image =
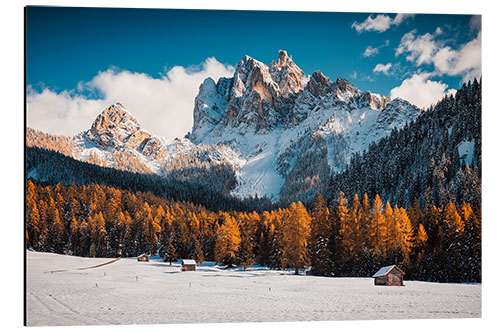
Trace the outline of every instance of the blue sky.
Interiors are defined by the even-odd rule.
[[[28,94],[28,126],[69,135],[89,127],[91,120],[101,111],[101,107],[113,100],[121,100],[148,130],[167,137],[179,136],[189,128],[192,117],[192,101],[203,75],[227,76],[242,56],[249,55],[267,64],[277,58],[278,50],[284,49],[307,75],[319,69],[333,80],[337,77],[345,77],[361,89],[395,97],[403,97],[424,108],[446,93],[458,88],[463,81],[481,74],[481,26],[479,17],[467,15],[410,15],[354,13],[174,10],[41,7],[27,7],[27,74]],[[150,85],[153,92],[185,98],[183,103],[152,95],[142,95],[134,87]],[[179,118],[184,120],[174,125],[181,129],[158,125],[158,112],[162,121],[169,123],[169,119]],[[144,111],[145,104],[151,104],[151,110]],[[180,93],[183,86],[190,92],[185,94]],[[121,97],[119,87],[123,88]]]

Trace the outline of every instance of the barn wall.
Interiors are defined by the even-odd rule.
[[[388,274],[388,284],[391,285],[403,285],[403,275],[398,271],[393,271]]]

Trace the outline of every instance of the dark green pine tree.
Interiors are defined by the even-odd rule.
[[[330,212],[323,197],[319,194],[315,199],[311,213],[311,272],[313,275],[326,276],[330,276],[333,269],[332,255],[329,246],[331,231],[329,223],[329,218]]]
[[[254,257],[253,248],[250,240],[249,237],[244,236],[241,241],[240,246],[236,255],[237,259],[237,263],[242,266],[243,266],[244,271],[246,271],[247,267],[253,264],[254,262]]]
[[[280,239],[281,238],[280,233],[280,229],[275,229],[274,225],[271,225],[270,230],[270,249],[269,253],[270,253],[268,260],[268,266],[272,269],[278,269],[282,268],[281,265],[282,249],[282,245]]]

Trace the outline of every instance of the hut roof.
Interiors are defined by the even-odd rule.
[[[196,265],[196,261],[191,259],[183,259],[182,262],[183,265]]]
[[[398,269],[400,272],[404,274],[404,272],[395,265],[390,265],[392,266],[387,266],[383,267],[372,276],[373,277],[379,277],[387,275],[390,271],[394,268]]]

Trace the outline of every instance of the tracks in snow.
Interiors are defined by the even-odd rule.
[[[117,258],[110,261],[100,264],[92,266],[80,268],[77,268],[77,270],[83,270],[92,269],[100,267],[111,264],[121,259],[119,258]],[[53,270],[44,272],[45,273],[53,273],[66,272],[71,270]]]

